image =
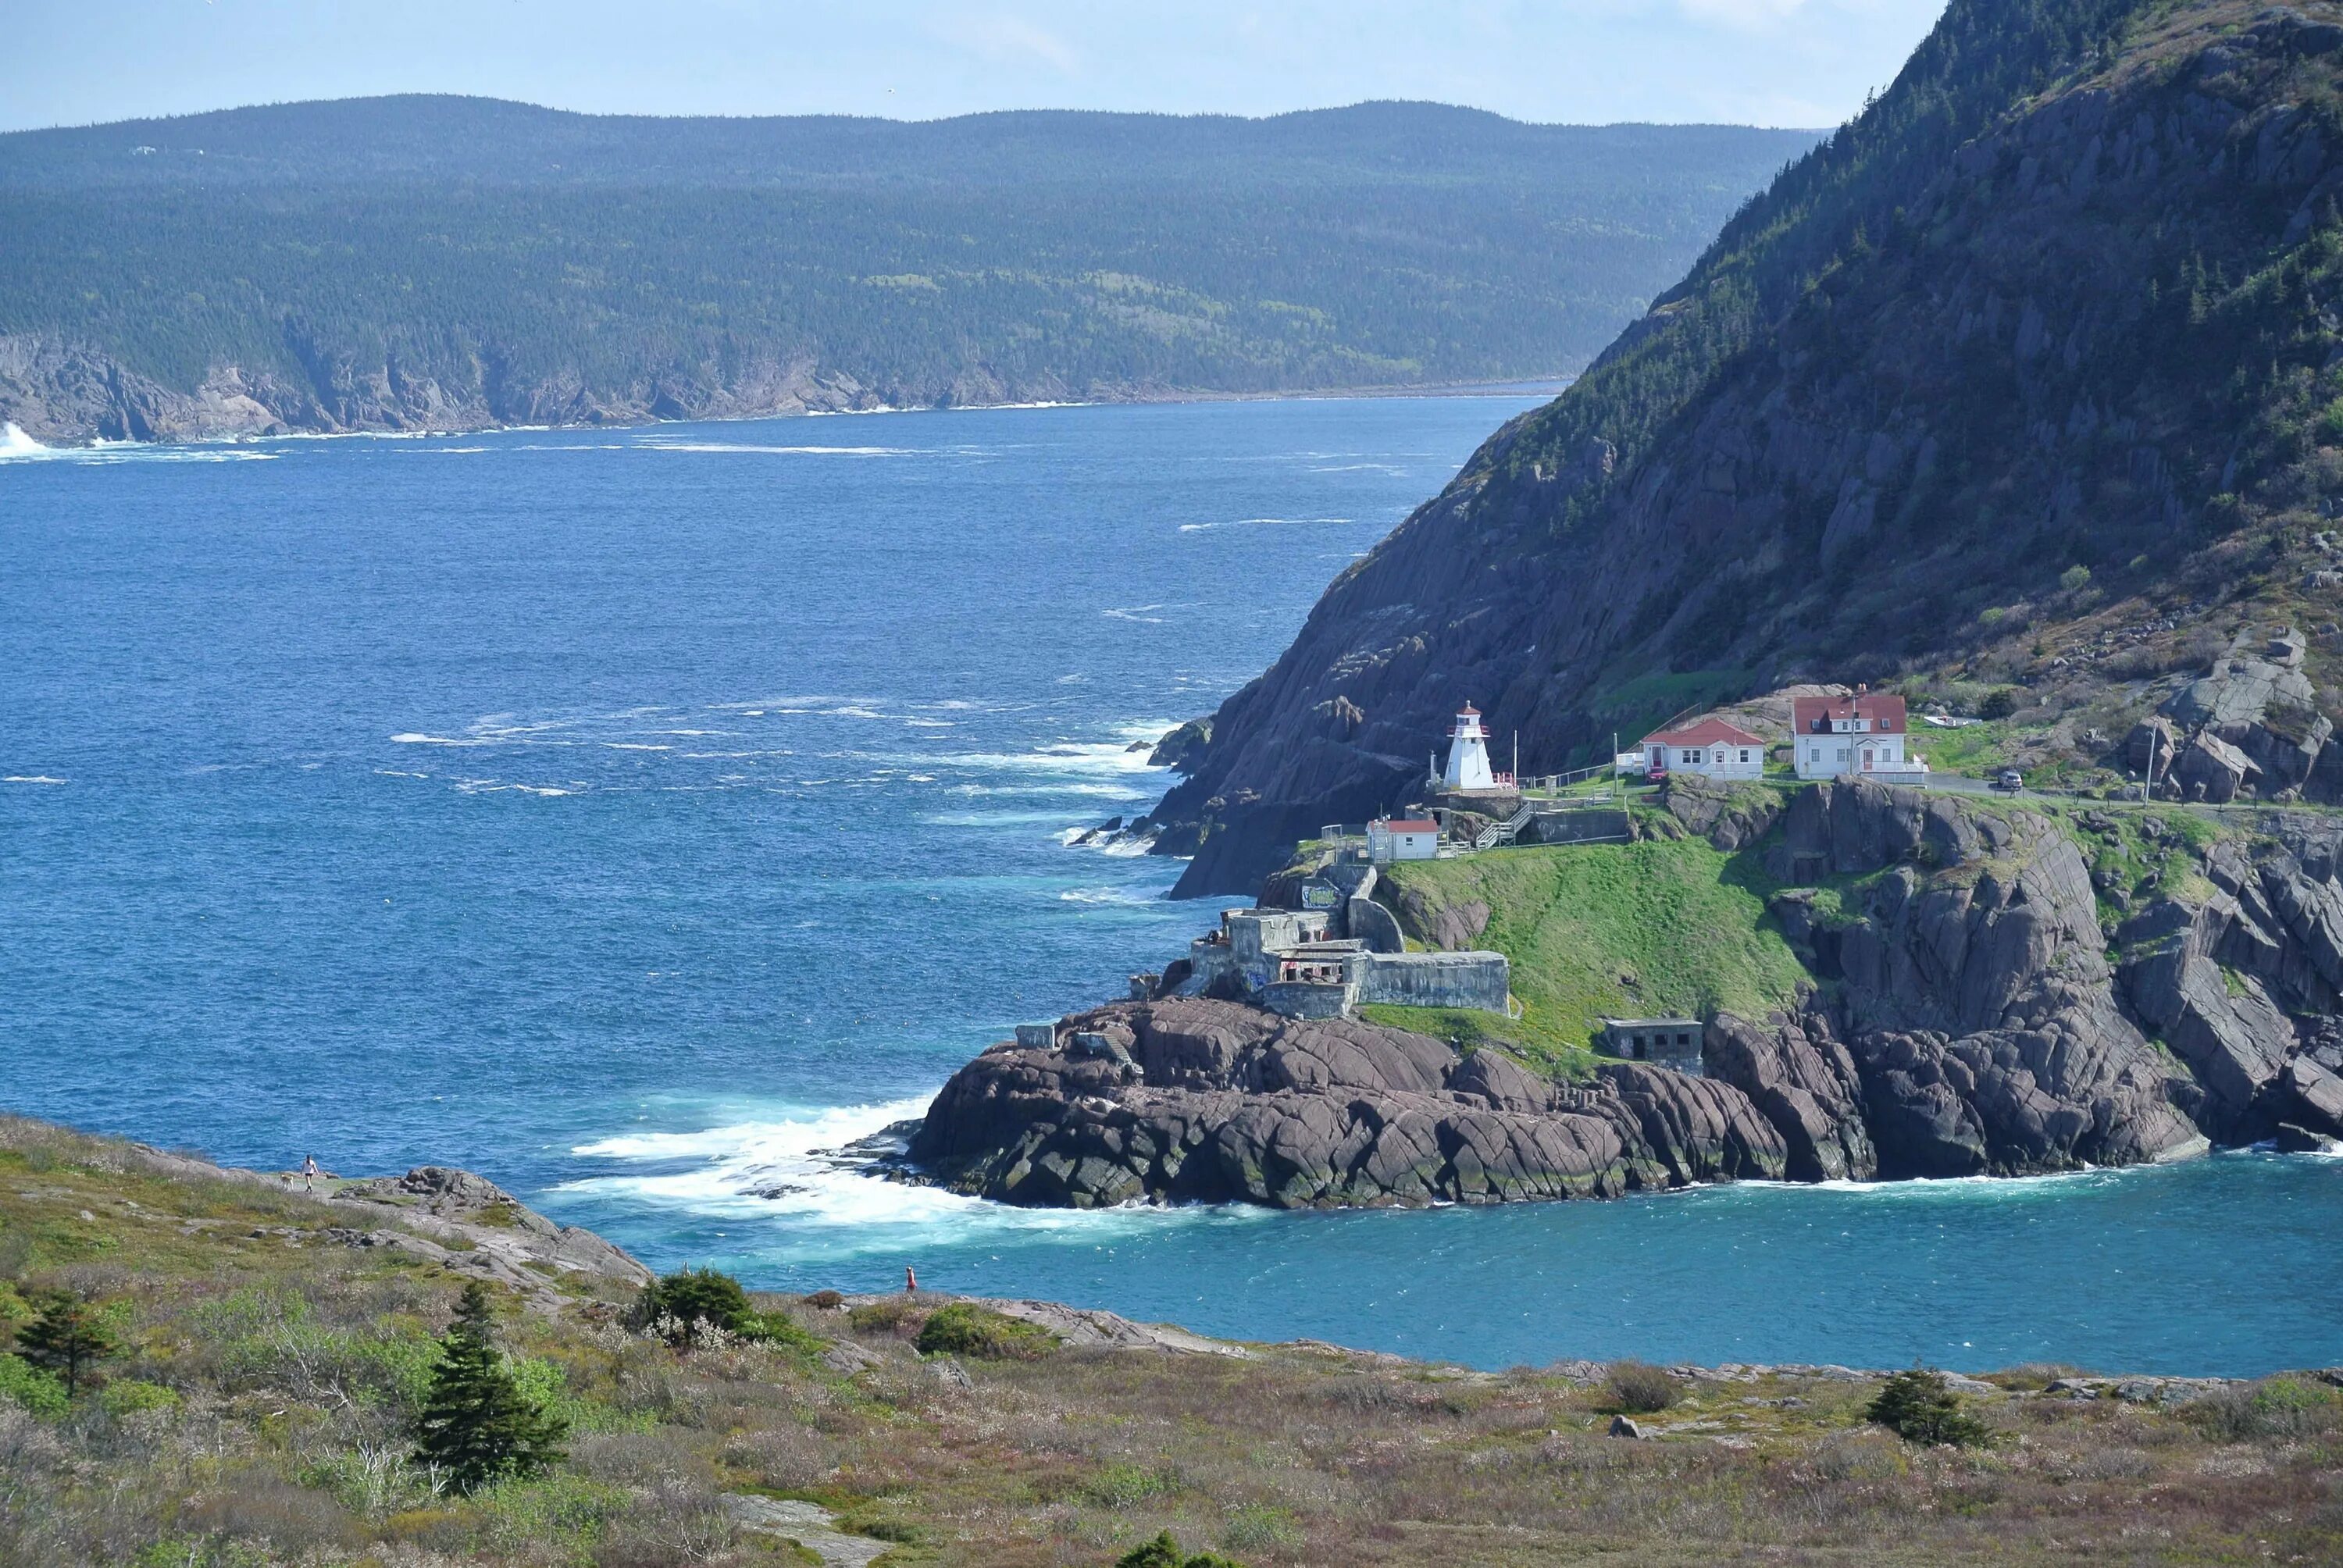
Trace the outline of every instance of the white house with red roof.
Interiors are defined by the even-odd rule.
[[[1432,819],[1383,818],[1367,823],[1367,836],[1371,863],[1381,865],[1400,861],[1424,860],[1437,859],[1441,829],[1438,820]]]
[[[1794,762],[1798,777],[1808,779],[1878,775],[1909,778],[1928,772],[1925,759],[1908,749],[1906,703],[1901,696],[1871,693],[1860,686],[1854,692],[1838,696],[1799,697],[1794,699]]]
[[[1647,735],[1640,743],[1647,775],[1662,772],[1684,772],[1722,779],[1755,779],[1762,777],[1766,742],[1762,738],[1713,715],[1690,725]]]

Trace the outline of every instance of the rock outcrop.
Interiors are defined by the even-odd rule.
[[[1722,1179],[1783,1174],[1784,1140],[1736,1088],[1635,1064],[1615,1064],[1591,1088],[1557,1087],[1493,1049],[1465,1056],[1428,1037],[1350,1020],[1292,1020],[1230,1001],[1169,1000],[1115,1005],[1064,1020],[1051,1049],[999,1045],[963,1068],[940,1092],[909,1147],[913,1165],[958,1189],[1016,1203],[1092,1207],[1133,1201],[1250,1201],[1277,1207],[1377,1206],[1607,1196]],[[1131,1041],[1127,1062],[1081,1050],[1076,1036],[1125,1030]]]
[[[2182,1160],[2217,1141],[2317,1148],[2343,1133],[2343,831],[2323,817],[2268,811],[2255,836],[2192,837],[2144,817],[2137,831],[2169,847],[2202,843],[2200,859],[2167,859],[2173,888],[2115,930],[2078,840],[2118,827],[2100,811],[2064,820],[2016,806],[1845,779],[1793,791],[1773,807],[1692,782],[1664,793],[1678,831],[1698,831],[1776,878],[1816,883],[1776,891],[1768,910],[1815,981],[1795,1006],[1760,1021],[1716,1013],[1704,1034],[1702,1077],[1614,1060],[1580,1084],[1554,1083],[1493,1048],[1463,1056],[1438,1040],[1353,1020],[1292,1020],[1227,1000],[1126,1002],[1065,1020],[1045,1037],[995,1048],[953,1077],[910,1144],[913,1164],[962,1190],[1013,1201],[1087,1206],[1137,1201],[1239,1201],[1292,1207],[1599,1197],[1743,1178],[1822,1181],[2018,1174]],[[1439,905],[1405,888],[1398,916],[1417,938],[1476,931],[1491,919],[1485,905]]]

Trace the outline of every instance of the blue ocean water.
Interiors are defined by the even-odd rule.
[[[247,1162],[367,1171],[461,1162],[663,1264],[712,1261],[771,1288],[885,1287],[910,1263],[939,1288],[1054,1297],[1251,1338],[1315,1337],[1491,1365],[1581,1355],[1994,1366],[2042,1357],[2128,1370],[2239,1372],[2343,1360],[2343,1162],[2242,1153],[2180,1168],[2026,1181],[1811,1190],[1753,1185],[1615,1203],[1324,1216],[1209,1209],[1086,1215],[1016,1211],[841,1171],[822,1151],[905,1115],[1008,1025],[1092,1002],[1173,953],[1212,909],[1164,901],[1174,862],[1068,846],[1079,828],[1143,810],[1165,785],[1142,746],[1262,669],[1333,575],[1440,484],[1524,396],[974,411],[646,428],[46,453],[0,447],[0,1105]]]

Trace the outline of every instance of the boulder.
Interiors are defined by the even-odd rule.
[[[2209,729],[2197,734],[2181,751],[2169,774],[2172,785],[2184,799],[2218,803],[2235,799],[2247,783],[2260,779],[2261,768],[2242,750]]]

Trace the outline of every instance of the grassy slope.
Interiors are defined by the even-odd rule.
[[[2338,1460],[2343,1397],[2311,1378],[2278,1380],[2181,1412],[2039,1395],[2044,1372],[2014,1372],[1978,1403],[2002,1440],[1982,1454],[1909,1449],[1862,1420],[1869,1385],[1787,1377],[1685,1383],[1687,1402],[1647,1422],[1659,1441],[1625,1443],[1603,1436],[1614,1405],[1600,1383],[1559,1369],[1485,1375],[1303,1347],[1260,1347],[1249,1360],[1065,1349],[1032,1361],[964,1362],[965,1386],[940,1380],[910,1343],[940,1297],[843,1312],[764,1298],[830,1341],[852,1341],[870,1360],[850,1376],[809,1355],[750,1347],[679,1352],[625,1332],[583,1299],[552,1313],[508,1311],[499,1332],[529,1382],[573,1420],[570,1460],[550,1477],[468,1500],[435,1495],[398,1462],[407,1419],[458,1284],[443,1267],[337,1246],[320,1232],[338,1217],[295,1195],[153,1175],[126,1147],[0,1117],[0,1291],[70,1282],[103,1296],[127,1344],[106,1393],[37,1417],[0,1393],[0,1563],[259,1568],[288,1563],[448,1568],[456,1564],[773,1564],[807,1559],[732,1527],[719,1503],[725,1492],[809,1498],[891,1544],[881,1564],[1101,1565],[1164,1527],[1253,1564],[1710,1563],[1756,1551],[1769,1560],[1886,1563],[2337,1560],[2343,1521],[2325,1501]]]
[[[1791,1001],[1801,985],[1815,985],[1765,908],[1776,885],[1763,869],[1764,841],[1728,857],[1702,839],[1647,839],[1633,844],[1508,849],[1463,859],[1395,866],[1387,870],[1390,901],[1413,891],[1437,909],[1484,902],[1492,913],[1477,943],[1503,952],[1513,960],[1512,989],[1524,1013],[1518,1020],[1470,1011],[1376,1006],[1362,1010],[1372,1020],[1471,1045],[1499,1043],[1568,1076],[1593,1067],[1589,1039],[1604,1016],[1704,1015],[1720,1010],[1756,1017]],[[2215,891],[2199,867],[2215,839],[2253,831],[2250,814],[2226,817],[2213,809],[2064,799],[2030,795],[2020,800],[1969,799],[1972,810],[2038,817],[2077,843],[2100,882],[2100,916],[2112,925],[2160,896],[2200,901]],[[1817,907],[1828,918],[1854,918],[1872,875],[1825,879]],[[1974,871],[1950,867],[1939,874],[1961,878]],[[2110,881],[2129,902],[2114,901]]]
[[[1524,1014],[1518,1022],[1480,1021],[1479,1037],[1503,1040],[1565,1071],[1587,1064],[1589,1038],[1604,1016],[1702,1015],[1721,1010],[1758,1016],[1791,1001],[1806,975],[1764,907],[1765,886],[1754,855],[1726,857],[1703,840],[1644,841],[1631,844],[1524,848],[1458,859],[1393,866],[1389,873],[1395,899],[1413,890],[1438,906],[1486,903],[1490,923],[1478,940],[1513,960],[1512,987]],[[1446,1017],[1427,1021],[1420,1010],[1377,1008],[1370,1015],[1453,1035],[1460,1023]]]

